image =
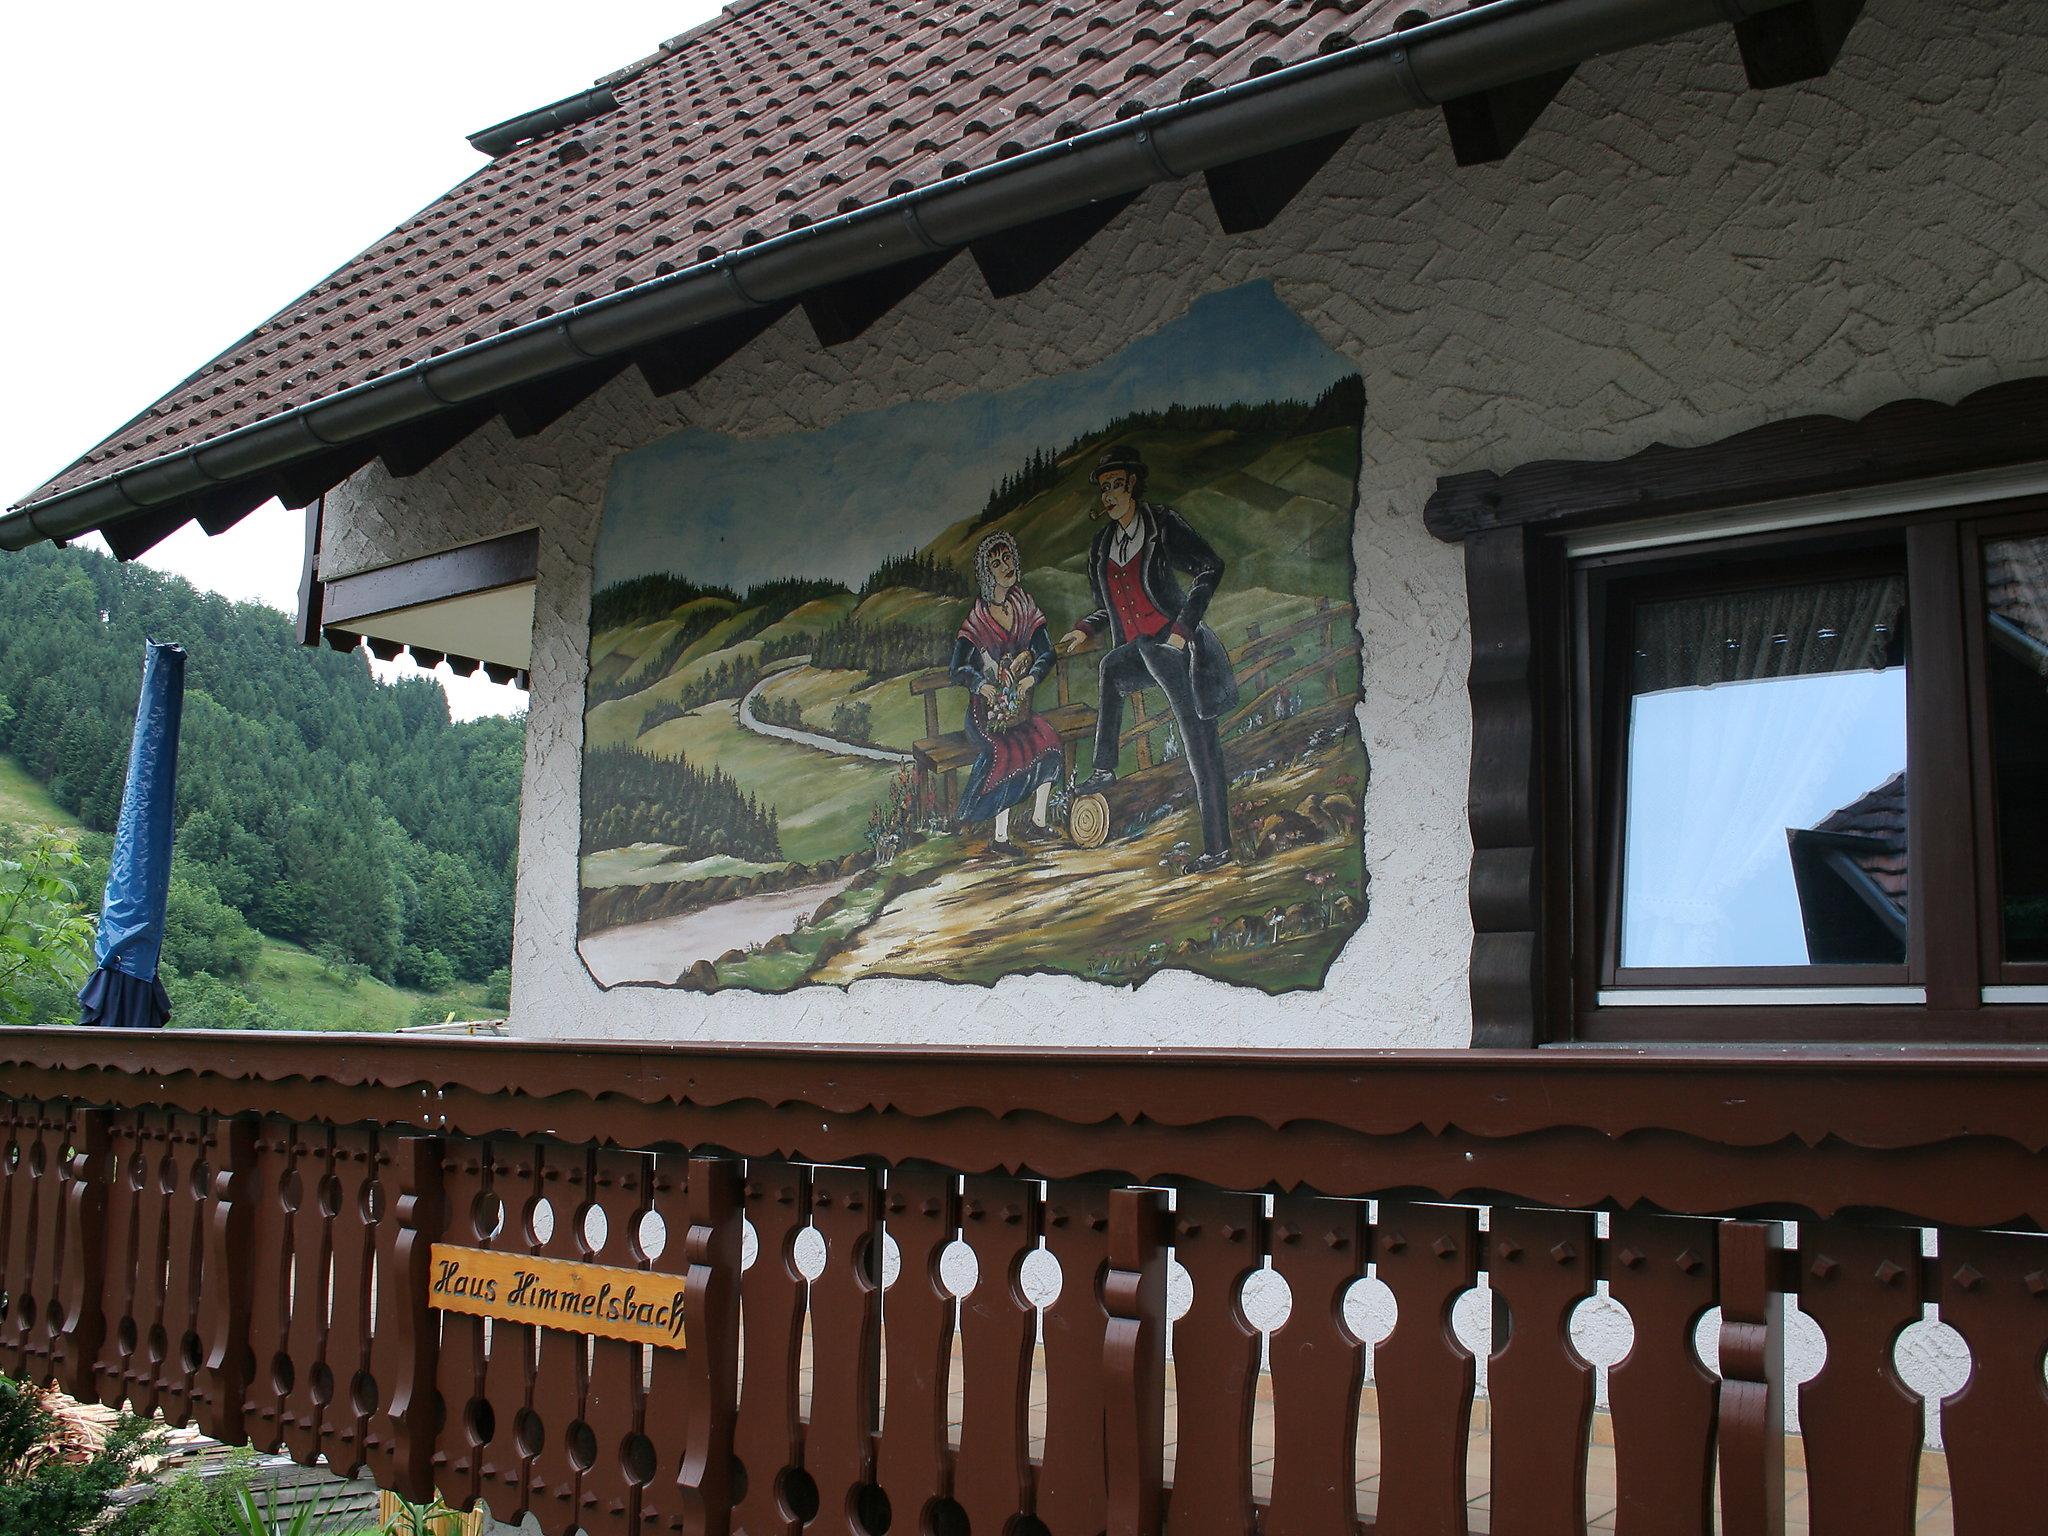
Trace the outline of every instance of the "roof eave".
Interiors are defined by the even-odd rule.
[[[793,300],[814,289],[948,250],[1042,218],[1410,111],[1430,108],[1610,53],[1778,9],[1797,0],[1491,0],[1470,10],[1171,104],[779,236],[434,357],[78,487],[22,502],[0,519],[0,550],[69,539],[142,512],[157,511],[570,369],[624,354],[698,326]]]

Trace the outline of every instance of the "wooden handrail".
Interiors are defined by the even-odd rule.
[[[812,1506],[981,1529],[1036,1515],[1055,1528],[1162,1533],[1180,1487],[1204,1509],[1253,1518],[1251,1416],[1260,1355],[1237,1298],[1243,1275],[1270,1266],[1295,1297],[1270,1346],[1275,1456],[1269,1530],[1353,1528],[1351,1457],[1364,1354],[1339,1317],[1368,1262],[1399,1303],[1394,1334],[1377,1348],[1383,1525],[1454,1529],[1465,1505],[1472,1363],[1448,1325],[1452,1301],[1484,1275],[1514,1327],[1491,1372],[1495,1525],[1583,1529],[1591,1377],[1566,1344],[1572,1313],[1603,1282],[1634,1319],[1635,1345],[1609,1378],[1620,1504],[1709,1518],[1713,1459],[1728,1531],[1783,1529],[1784,1298],[1795,1296],[1828,1330],[1827,1362],[1800,1396],[1815,1527],[1909,1529],[1920,1410],[1890,1366],[1891,1340],[1931,1302],[1970,1342],[1973,1388],[1948,1429],[1959,1531],[2018,1529],[2041,1506],[2039,1355],[2048,1344],[2048,1238],[2036,1234],[2048,1205],[2048,1053],[1990,1049],[1249,1052],[860,1048],[0,1029],[0,1367],[344,1469],[367,1464],[384,1487],[604,1535],[791,1530]],[[628,1267],[688,1294],[687,1349],[671,1351],[434,1311],[433,1242]],[[960,1314],[967,1386],[960,1451],[946,1455],[946,1387],[955,1316],[937,1261],[958,1240],[996,1287]],[[1165,1411],[1167,1270],[1177,1260],[1195,1283],[1176,1329],[1177,1428]],[[1066,1276],[1055,1299],[1033,1299],[1013,1279],[1040,1245]],[[1692,1359],[1693,1321],[1719,1304],[1719,1382]],[[1047,1424],[1043,1464],[1029,1464],[1026,1407],[1041,1369]],[[825,1268],[807,1282],[793,1255],[806,1228],[824,1238]],[[885,1232],[903,1262],[884,1318],[879,1287]],[[741,1223],[752,1221],[760,1256],[741,1274]],[[1931,1255],[1905,1217],[1943,1229]],[[1172,1485],[1160,1473],[1169,1434],[1180,1444]],[[798,1413],[808,1349],[811,1414]]]

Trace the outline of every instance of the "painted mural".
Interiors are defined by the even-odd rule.
[[[686,430],[614,463],[596,555],[582,773],[579,952],[597,981],[776,991],[884,975],[989,984],[1008,973],[1055,971],[1122,986],[1175,967],[1275,993],[1319,986],[1365,910],[1360,811],[1368,768],[1354,713],[1361,681],[1351,546],[1365,396],[1362,378],[1262,283],[1211,296],[1106,362],[1049,381],[866,413],[821,430],[751,441]]]

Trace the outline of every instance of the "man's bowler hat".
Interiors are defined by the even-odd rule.
[[[1091,480],[1097,480],[1110,471],[1125,471],[1141,477],[1145,475],[1146,470],[1142,457],[1135,447],[1128,445],[1116,445],[1104,450],[1091,473]]]

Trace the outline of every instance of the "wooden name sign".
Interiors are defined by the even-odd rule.
[[[430,1305],[442,1310],[676,1349],[684,1348],[685,1289],[682,1278],[629,1269],[435,1244],[431,1250]]]

